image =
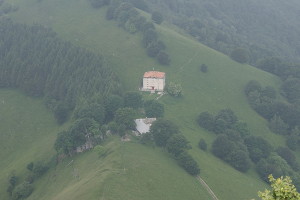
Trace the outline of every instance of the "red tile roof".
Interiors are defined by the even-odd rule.
[[[164,78],[165,77],[165,73],[163,72],[153,71],[149,71],[144,73],[144,78]]]

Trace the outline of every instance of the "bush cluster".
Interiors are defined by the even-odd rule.
[[[8,186],[7,191],[12,200],[23,200],[30,196],[34,189],[33,185],[32,185],[35,180],[36,180],[47,172],[49,168],[49,163],[46,163],[39,161],[35,163],[32,162],[27,165],[27,169],[29,170],[29,173],[25,179],[20,184],[20,178],[15,175],[15,172],[12,172],[9,177],[8,182]]]
[[[285,175],[291,176],[294,180],[297,187],[300,188],[300,182],[299,165],[293,152],[288,147],[280,147],[275,150],[269,143],[267,140],[259,136],[252,136],[247,127],[247,124],[240,122],[232,110],[228,109],[223,109],[215,116],[207,112],[202,112],[197,119],[198,124],[203,128],[218,134],[212,145],[212,153],[229,164],[236,169],[242,172],[246,172],[251,166],[251,162],[256,165],[256,170],[262,179],[266,181],[269,174],[273,174],[276,178]],[[261,86],[254,82],[245,89],[246,94],[250,94],[252,92],[252,88],[261,89]],[[293,138],[290,138],[291,146],[297,146],[298,141]],[[298,138],[299,130],[295,128],[294,135],[290,136]],[[268,90],[268,96],[275,96],[273,90]],[[204,149],[205,149],[204,141],[200,141],[199,146]],[[280,124],[277,120],[277,125],[281,125]]]
[[[272,132],[283,135],[286,137],[287,146],[293,150],[296,150],[298,145],[300,144],[300,132],[298,128],[300,125],[300,112],[299,107],[293,104],[286,103],[281,101],[276,98],[276,92],[274,88],[268,86],[263,88],[259,82],[251,80],[245,87],[245,93],[247,97],[249,103],[254,110],[263,117],[269,121],[269,127]]]

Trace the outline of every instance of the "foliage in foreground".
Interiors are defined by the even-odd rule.
[[[288,176],[284,177],[279,177],[281,178],[276,179],[271,175],[269,175],[269,180],[271,184],[272,189],[271,191],[267,190],[258,193],[258,196],[262,198],[262,200],[298,200],[300,199],[300,195],[297,191],[295,186],[292,184],[292,180]]]

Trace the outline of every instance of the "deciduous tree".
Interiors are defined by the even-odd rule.
[[[142,96],[140,93],[136,92],[127,92],[124,97],[124,106],[127,107],[133,108],[136,109],[142,107],[143,103]]]
[[[158,102],[153,100],[149,100],[144,103],[145,112],[147,117],[163,117],[164,113],[164,105]]]
[[[266,190],[263,192],[259,192],[258,195],[262,200],[298,200],[300,199],[300,195],[297,191],[296,187],[292,184],[292,180],[288,176],[284,177],[280,176],[282,177],[276,179],[271,175],[269,175],[269,181],[271,184],[271,186],[272,190]]]
[[[175,124],[168,120],[163,119],[159,119],[153,123],[150,129],[150,131],[153,135],[153,138],[157,146],[164,147],[166,146],[168,140],[172,135],[180,133],[178,128]]]
[[[193,159],[193,157],[186,152],[184,151],[178,155],[176,159],[177,159],[179,165],[183,168],[190,174],[194,176],[199,174],[200,173],[200,169],[197,162]]]
[[[182,94],[182,88],[181,84],[173,83],[175,82],[171,82],[165,86],[167,87],[165,88],[167,93],[172,96],[177,97],[181,96]]]
[[[126,126],[124,127],[127,129],[134,129],[135,127],[134,119],[135,119],[137,115],[135,110],[131,109],[133,108],[129,108],[125,107],[127,108],[121,108],[117,110],[115,116],[115,120],[119,127],[121,123],[122,124]]]
[[[209,131],[213,131],[214,127],[214,116],[208,112],[204,112],[200,113],[200,114],[197,119],[198,124],[203,128]]]
[[[167,151],[172,154],[176,157],[177,156],[184,151],[189,148],[190,148],[189,143],[186,139],[182,134],[173,134],[168,140],[166,146]]]
[[[202,138],[201,138],[198,144],[199,148],[204,151],[207,151],[207,145],[206,141]]]

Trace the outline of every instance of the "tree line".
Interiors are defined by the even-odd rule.
[[[164,149],[177,161],[178,165],[182,167],[185,171],[194,176],[200,174],[200,169],[198,164],[192,156],[187,151],[192,148],[187,140],[184,135],[180,133],[179,127],[172,122],[166,119],[160,118],[154,122],[150,128],[150,132],[142,135],[141,140],[142,144],[150,144],[154,142],[155,145]]]
[[[202,112],[197,119],[198,124],[203,128],[218,135],[213,142],[211,148],[212,153],[229,164],[236,169],[242,172],[247,172],[253,164],[257,172],[263,181],[268,181],[268,175],[273,174],[276,178],[284,175],[292,177],[297,187],[300,188],[300,173],[299,175],[300,166],[293,152],[288,148],[284,146],[275,148],[265,139],[259,136],[253,136],[248,129],[247,124],[240,121],[231,109],[222,109],[215,116],[207,112]],[[202,139],[199,143],[199,147],[204,150],[206,150],[206,143]]]
[[[139,32],[141,32],[143,36],[142,43],[143,46],[146,50],[148,56],[151,57],[156,58],[159,63],[163,65],[169,65],[171,61],[167,52],[166,51],[166,46],[163,41],[159,40],[158,34],[154,24],[150,22],[135,9],[140,8],[147,10],[147,5],[144,1],[128,0],[90,0],[91,5],[95,8],[99,8],[104,6],[108,6],[106,14],[106,20],[116,20],[118,23],[118,25],[128,32],[132,34]],[[153,12],[152,19],[155,23],[160,24],[163,20],[163,16],[157,12]]]

